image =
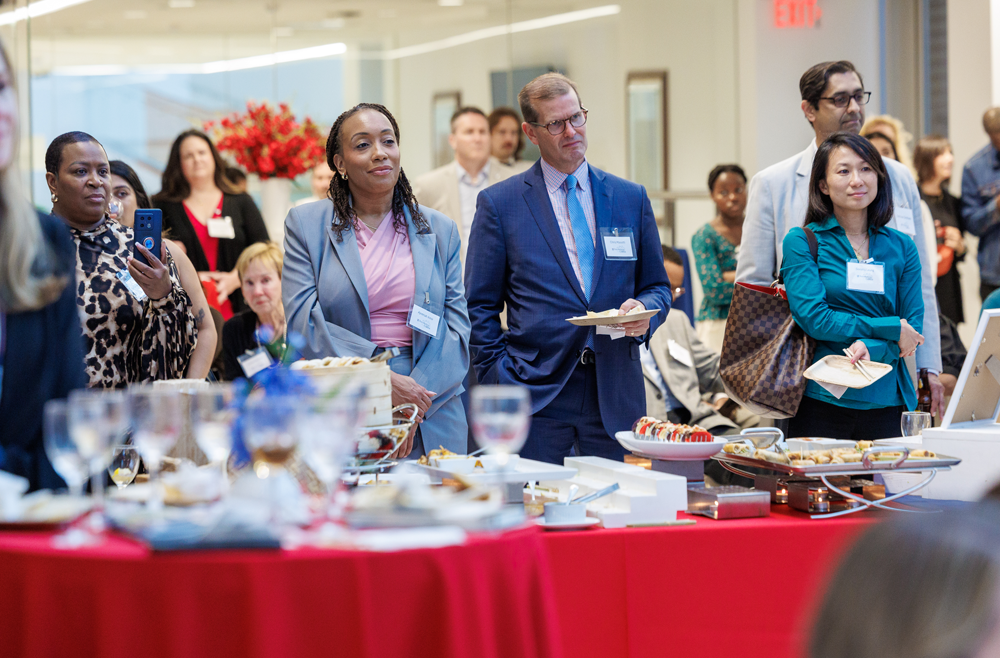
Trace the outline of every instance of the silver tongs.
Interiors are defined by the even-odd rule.
[[[605,488],[572,500],[568,500],[567,504],[585,504],[592,501],[610,494],[619,489],[620,487],[619,483],[615,483]]]
[[[875,377],[869,372],[866,366],[860,360],[852,365],[856,366],[855,367],[870,383],[875,381]],[[842,350],[849,359],[853,356],[852,355],[849,349],[845,348]]]

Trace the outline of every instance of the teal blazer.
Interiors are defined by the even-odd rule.
[[[871,360],[894,366],[894,372],[863,389],[850,389],[838,400],[813,381],[808,381],[805,396],[847,408],[868,409],[905,405],[910,411],[916,407],[916,393],[908,370],[899,355],[900,318],[904,318],[917,331],[922,333],[924,309],[921,293],[921,265],[916,246],[910,236],[887,226],[869,233],[869,257],[884,264],[884,295],[847,290],[847,262],[856,257],[844,231],[833,216],[821,222],[810,225],[818,244],[818,259],[813,260],[804,231],[799,227],[791,229],[784,239],[781,270],[792,315],[796,323],[817,342],[815,361],[831,354],[843,355],[843,349],[860,339],[868,346]]]

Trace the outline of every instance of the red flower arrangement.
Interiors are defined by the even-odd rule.
[[[219,151],[232,154],[237,163],[249,173],[255,173],[263,180],[273,177],[291,179],[307,171],[325,159],[325,143],[319,127],[308,116],[301,124],[297,122],[286,103],[279,104],[277,112],[267,101],[257,104],[248,100],[246,114],[235,113],[218,121],[209,121],[204,124],[204,130],[210,133]]]

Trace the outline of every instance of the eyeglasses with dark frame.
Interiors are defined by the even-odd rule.
[[[839,93],[831,97],[820,97],[820,100],[829,100],[838,108],[842,108],[847,107],[852,99],[860,105],[865,105],[869,102],[872,91],[861,91],[853,94],[843,93]]]
[[[531,125],[539,127],[544,127],[552,135],[557,135],[561,134],[565,131],[567,122],[575,128],[581,127],[586,123],[589,110],[585,108],[581,107],[580,111],[567,118],[553,121],[546,124],[542,124],[534,122],[527,122]]]

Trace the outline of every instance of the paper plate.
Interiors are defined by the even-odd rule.
[[[860,361],[874,377],[874,381],[868,380],[850,361],[846,356],[829,355],[815,363],[805,370],[804,376],[811,380],[858,389],[867,387],[882,377],[892,372],[893,367],[889,365],[866,360]]]
[[[627,315],[617,316],[611,316],[591,317],[583,316],[568,318],[566,321],[577,326],[604,326],[621,324],[623,322],[632,322],[647,319],[652,317],[660,311],[660,309],[647,309],[647,310]]]

